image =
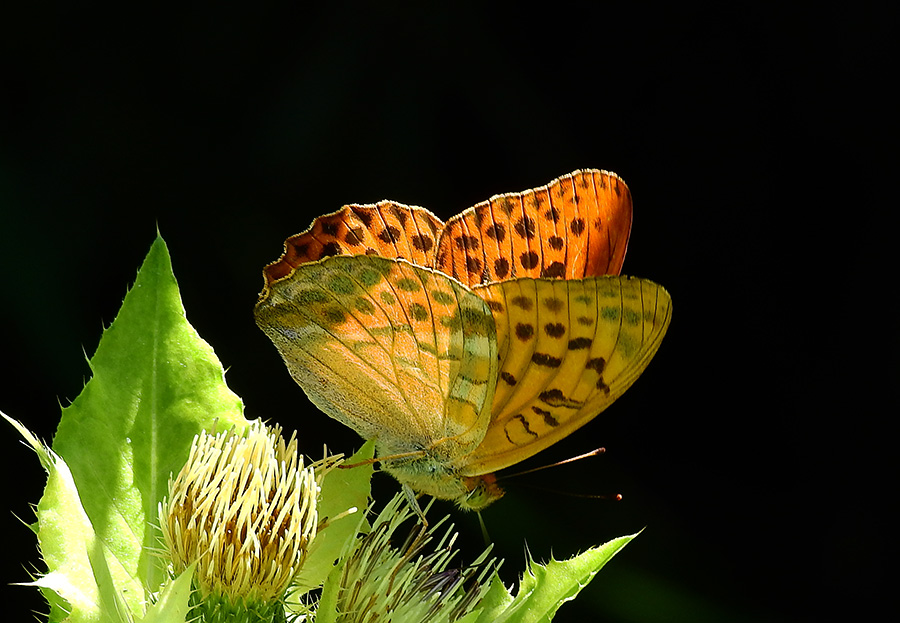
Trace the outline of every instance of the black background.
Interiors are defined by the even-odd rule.
[[[278,257],[283,239],[344,204],[394,200],[427,207],[444,219],[494,194],[531,188],[580,167],[617,171],[631,187],[636,213],[624,274],[653,278],[672,293],[675,309],[669,334],[645,374],[622,399],[581,431],[522,465],[537,466],[605,445],[607,455],[509,481],[507,497],[483,513],[510,583],[522,567],[525,545],[538,560],[565,557],[616,536],[647,528],[555,619],[561,621],[781,621],[866,620],[890,586],[887,550],[896,543],[885,509],[896,488],[893,436],[898,338],[896,285],[878,274],[892,265],[896,202],[884,189],[897,170],[889,155],[889,44],[897,21],[866,8],[827,2],[814,11],[749,3],[585,6],[413,8],[388,0],[374,8],[346,2],[305,8],[293,3],[184,3],[171,9],[79,3],[61,7],[28,4],[0,17],[0,349],[3,361],[1,408],[49,441],[63,405],[76,396],[89,374],[87,363],[159,228],[168,244],[189,319],[227,367],[228,384],[245,402],[247,414],[299,428],[305,450],[353,451],[357,437],[310,406],[251,317],[263,265]],[[4,441],[3,584],[27,580],[26,565],[38,562],[34,539],[13,515],[30,521],[44,482],[38,462],[9,429]],[[29,588],[3,587],[11,620],[26,620],[42,603]],[[481,544],[475,516],[454,513],[469,561]],[[578,498],[567,494],[623,493],[622,502]],[[382,475],[376,493],[383,500],[398,487]]]

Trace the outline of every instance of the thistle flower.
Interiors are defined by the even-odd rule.
[[[487,578],[498,566],[493,559],[487,561],[490,547],[468,568],[448,567],[456,552],[453,548],[456,536],[449,527],[432,552],[425,551],[443,520],[429,530],[423,538],[409,539],[399,550],[390,545],[390,540],[399,525],[413,514],[403,503],[402,495],[398,495],[385,508],[375,521],[370,533],[361,539],[357,547],[344,563],[337,600],[337,622],[342,623],[383,623],[388,622],[441,623],[457,620],[475,608],[488,590]]]
[[[263,620],[275,612],[289,584],[304,561],[308,546],[316,534],[318,518],[316,504],[319,490],[312,467],[304,467],[302,457],[298,454],[295,434],[286,445],[278,426],[270,430],[257,420],[243,437],[231,431],[214,434],[202,433],[194,438],[188,461],[177,477],[169,482],[168,501],[160,504],[159,511],[165,546],[175,574],[196,563],[194,579],[195,595],[206,620],[259,620],[256,616],[242,617],[236,615],[244,610],[263,614]]]

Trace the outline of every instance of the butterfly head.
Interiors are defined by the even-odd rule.
[[[470,477],[463,477],[463,482],[468,490],[466,494],[456,499],[457,505],[464,510],[476,511],[480,511],[502,497],[506,492],[496,483],[496,476],[492,473]]]

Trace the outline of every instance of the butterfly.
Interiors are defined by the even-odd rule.
[[[657,351],[671,319],[671,300],[664,288],[648,280],[619,276],[631,226],[631,194],[616,174],[595,170],[578,171],[529,191],[494,196],[443,223],[426,209],[385,201],[372,205],[351,205],[316,219],[308,230],[286,240],[284,256],[264,269],[265,285],[255,309],[256,322],[275,345],[293,377],[319,409],[375,442],[384,469],[412,491],[454,501],[462,508],[479,511],[503,495],[493,472],[520,462],[574,432],[604,410],[634,382]]]

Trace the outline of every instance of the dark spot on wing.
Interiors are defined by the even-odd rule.
[[[528,421],[522,414],[518,414],[512,418],[512,419],[520,422],[525,432],[532,436],[536,438],[539,436],[531,430]],[[514,443],[510,437],[508,431],[506,431],[506,435],[510,443]],[[506,425],[509,426],[509,424]]]
[[[326,243],[323,247],[321,257],[329,257],[342,254],[342,249],[339,243],[334,241]]]
[[[559,421],[548,411],[532,405],[532,411],[541,416],[546,424],[552,427],[555,427],[559,425]]]
[[[545,333],[550,337],[555,338],[559,338],[563,336],[566,331],[566,327],[561,323],[547,323],[544,327]]]
[[[569,341],[568,348],[570,350],[579,350],[589,348],[592,344],[592,339],[585,337],[579,337]]]
[[[510,301],[511,304],[520,308],[526,311],[531,310],[533,305],[533,300],[529,297],[520,295],[512,298]]]
[[[583,401],[577,401],[566,397],[560,389],[556,388],[557,389],[544,390],[538,397],[541,401],[553,407],[563,407],[573,409],[578,409],[582,407],[584,403]]]
[[[575,236],[581,236],[585,229],[585,223],[584,219],[579,217],[572,220],[570,224],[570,229]]]
[[[566,267],[562,262],[554,261],[548,266],[542,269],[541,274],[541,278],[563,278],[566,274]]]
[[[405,227],[409,214],[407,211],[395,205],[391,205],[389,210],[397,219],[401,225],[401,226]]]
[[[460,235],[459,237],[455,238],[455,242],[460,250],[477,250],[479,247],[479,240],[477,236],[471,235]]]
[[[520,237],[528,239],[534,238],[536,234],[536,229],[534,220],[530,217],[523,217],[517,221],[514,227],[516,234]]]
[[[531,360],[537,365],[554,368],[561,366],[561,359],[545,353],[533,353]]]
[[[515,328],[515,332],[517,337],[521,340],[526,341],[532,338],[534,333],[534,329],[533,325],[529,324],[522,323],[518,323]]]
[[[565,306],[564,301],[556,297],[549,297],[543,300],[544,305],[550,312],[558,312],[562,310]]]
[[[528,251],[522,253],[520,257],[520,262],[524,269],[532,269],[537,266],[539,261],[539,257],[536,252],[532,251]]]
[[[509,268],[510,268],[508,260],[503,257],[501,257],[494,261],[494,271],[497,277],[501,279],[505,278],[509,273]]]
[[[484,222],[485,218],[486,206],[480,206],[473,209],[474,223],[476,228],[480,229],[483,222]]]
[[[360,226],[351,226],[345,231],[344,239],[347,244],[351,246],[357,246],[362,244],[364,228]]]
[[[357,206],[352,206],[351,210],[367,228],[370,227],[373,219],[373,215],[371,210],[367,209]]]
[[[395,243],[401,239],[401,231],[397,227],[393,226],[388,226],[379,233],[378,237],[382,242],[387,243]]]
[[[505,238],[506,233],[505,228],[502,224],[496,223],[489,226],[485,231],[485,235],[490,238],[497,240],[498,242],[502,242]]]
[[[419,234],[412,236],[411,241],[413,248],[423,252],[428,252],[433,247],[434,243],[433,239],[428,236]]]
[[[506,214],[510,215],[515,208],[514,203],[507,197],[505,197],[500,200],[499,209]]]

